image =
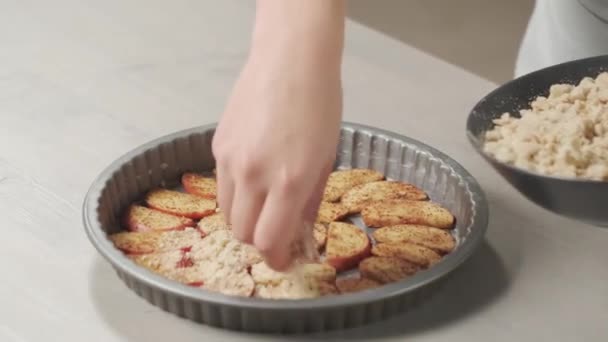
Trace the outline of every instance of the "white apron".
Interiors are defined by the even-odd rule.
[[[608,54],[608,0],[537,0],[518,54],[515,70],[515,77],[549,66],[576,59]]]

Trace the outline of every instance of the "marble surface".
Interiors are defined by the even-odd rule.
[[[253,3],[241,1],[163,0],[60,0],[54,1],[4,0],[0,12],[0,209],[2,236],[0,240],[0,266],[4,275],[0,284],[0,341],[152,341],[283,341],[289,338],[228,332],[199,325],[174,317],[148,304],[127,289],[86,239],[81,223],[81,204],[88,186],[103,167],[128,150],[162,134],[216,120],[246,53]],[[291,340],[458,341],[591,341],[607,339],[608,297],[608,231],[567,220],[537,208],[513,190],[474,153],[464,136],[464,122],[469,108],[496,85],[349,21],[344,65],[345,119],[396,131],[423,141],[455,157],[479,180],[491,204],[491,220],[486,242],[450,281],[447,288],[419,309],[380,323],[348,331],[310,336],[293,336]]]

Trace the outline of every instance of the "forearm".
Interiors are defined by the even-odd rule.
[[[257,0],[255,25],[253,34],[251,51],[252,55],[261,55],[265,58],[276,59],[302,65],[326,72],[339,71],[341,62],[344,40],[345,0]]]

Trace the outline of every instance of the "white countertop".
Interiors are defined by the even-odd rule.
[[[4,0],[0,14],[0,216],[1,220],[0,265],[4,273],[0,285],[0,342],[43,341],[267,341],[280,338],[223,331],[176,318],[148,304],[127,289],[86,239],[81,222],[81,203],[90,183],[102,168],[123,153],[161,134],[216,121],[246,52],[253,3],[234,0],[210,1],[196,0],[68,0],[46,1]],[[447,285],[446,289],[418,309],[381,323],[352,330],[316,336],[291,337],[295,340],[332,339],[399,341],[414,337],[416,341],[600,341],[608,337],[608,231],[563,219],[534,206],[506,184],[469,146],[463,130],[469,108],[496,85],[349,21],[344,65],[345,119],[395,131],[423,141],[447,153],[463,164],[481,182],[491,204],[491,221],[486,243]]]

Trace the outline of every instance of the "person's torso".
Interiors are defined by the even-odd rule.
[[[516,68],[515,77],[532,71],[552,65],[572,60],[600,55],[608,54],[608,0],[537,0],[528,28],[520,49]]]

